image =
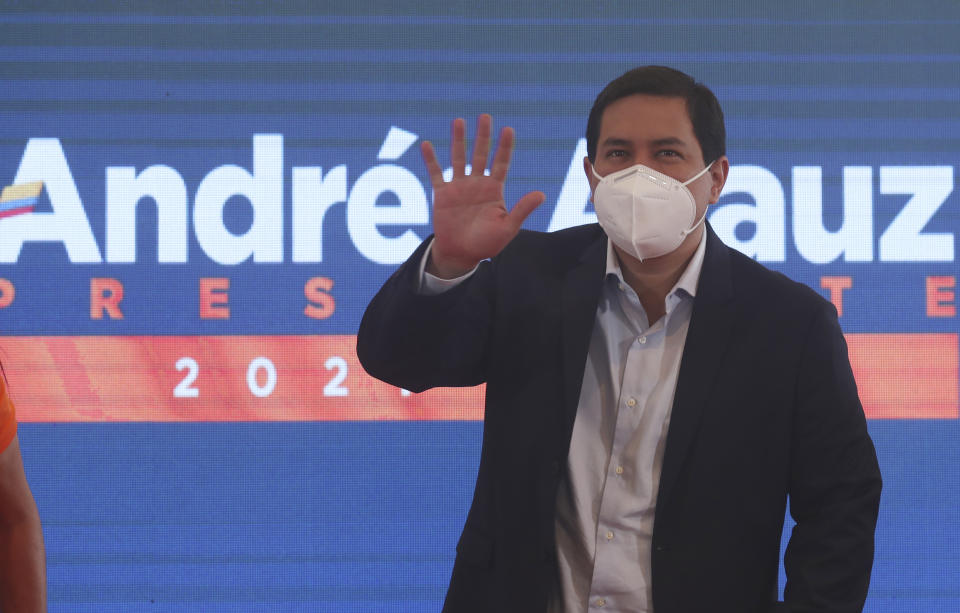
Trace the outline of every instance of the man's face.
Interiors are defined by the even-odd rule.
[[[619,99],[609,105],[602,113],[594,168],[598,175],[602,176],[640,163],[684,183],[705,167],[702,150],[693,130],[684,98],[637,94]],[[687,186],[693,195],[697,206],[697,218],[703,215],[707,205],[717,202],[727,175],[729,164],[724,155],[713,164],[710,171]],[[599,181],[591,172],[589,159],[584,158],[584,167],[593,193]]]

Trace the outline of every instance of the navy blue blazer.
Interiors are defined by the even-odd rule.
[[[796,611],[861,612],[869,581],[881,485],[880,474],[834,307],[812,290],[764,267],[723,244],[708,226],[706,252],[679,374],[669,428],[655,514],[652,557],[653,602],[656,613]],[[369,374],[408,390],[487,383],[483,441],[475,494],[460,540],[444,611],[456,613],[543,612],[557,580],[554,528],[557,488],[566,475],[567,455],[605,267],[606,236],[597,224],[549,234],[522,231],[494,260],[484,263],[468,281],[439,296],[418,295],[418,268],[426,242],[391,277],[369,305],[359,329],[357,351]],[[784,559],[788,581],[783,604],[777,602],[780,540],[788,497],[795,527]]]

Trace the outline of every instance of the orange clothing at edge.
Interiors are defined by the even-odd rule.
[[[1,374],[0,376],[0,452],[5,451],[16,434],[17,430],[17,424],[14,406],[7,392],[6,382]]]

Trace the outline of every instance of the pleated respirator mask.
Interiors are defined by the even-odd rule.
[[[697,220],[695,199],[687,186],[708,172],[713,162],[684,183],[662,173],[640,164],[600,177],[591,164],[592,173],[600,181],[594,191],[593,199],[599,223],[614,244],[641,261],[667,254],[677,249],[684,239],[702,223],[706,213]]]

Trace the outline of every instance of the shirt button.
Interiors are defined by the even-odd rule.
[[[624,291],[624,284],[622,283],[618,283],[618,289],[622,291]]]
[[[634,407],[637,403],[636,399],[635,399],[631,397],[631,398],[628,399],[626,404],[630,407]]]
[[[645,336],[642,336],[638,338],[638,342],[641,344],[645,344],[647,339],[646,338]]]
[[[598,600],[597,598],[596,605],[599,607],[604,607],[606,603],[605,599],[603,598],[599,598]]]
[[[618,475],[622,475],[624,471],[623,466],[617,466],[615,470],[616,474]]]
[[[612,531],[608,531],[605,536],[608,541],[612,540],[614,537],[614,535]]]

